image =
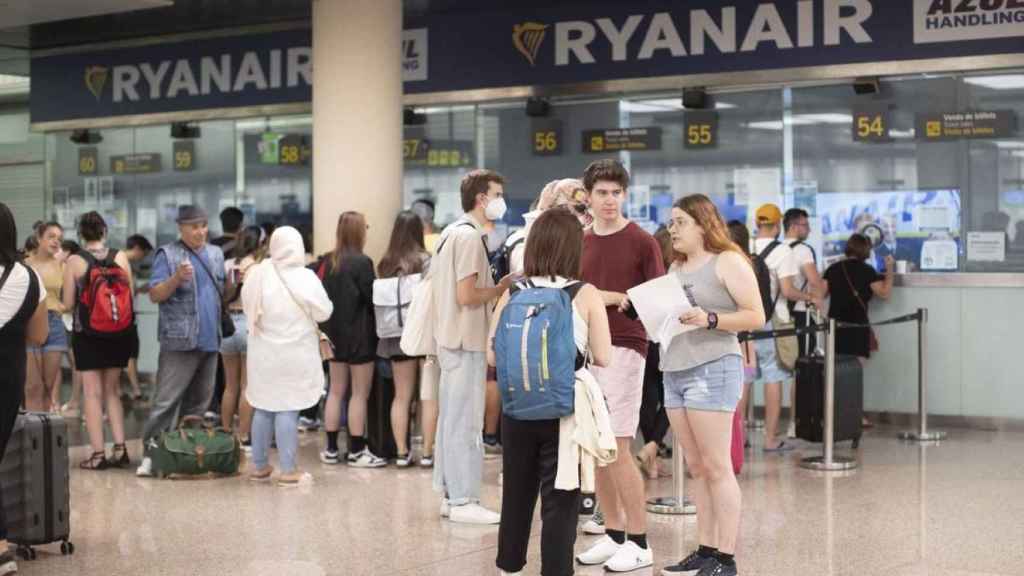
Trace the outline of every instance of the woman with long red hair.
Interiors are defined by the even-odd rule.
[[[327,447],[321,454],[321,461],[327,464],[338,464],[340,460],[337,442],[343,398],[351,382],[351,396],[348,406],[348,452],[346,460],[351,467],[376,468],[385,466],[387,462],[372,452],[366,437],[367,402],[372,384],[377,347],[377,341],[372,298],[372,287],[375,276],[373,261],[363,253],[368,226],[364,216],[359,212],[346,211],[338,219],[335,250],[326,256],[324,286],[333,305],[333,313],[323,327],[335,348],[334,358],[330,361],[330,389],[325,405],[325,424]]]
[[[764,315],[755,274],[747,254],[732,241],[725,223],[711,200],[705,195],[691,195],[678,200],[673,208],[670,232],[676,257],[668,273],[677,275],[693,306],[680,317],[680,323],[695,328],[677,336],[670,343],[662,343],[661,368],[664,373],[665,405],[675,435],[682,446],[693,481],[698,515],[699,548],[678,564],[664,568],[662,574],[713,574],[717,576],[732,576],[737,573],[734,558],[740,515],[741,493],[732,468],[731,455],[732,422],[743,384],[743,359],[736,333],[756,329],[764,325]]]

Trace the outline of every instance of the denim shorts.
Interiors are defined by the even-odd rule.
[[[225,355],[243,355],[247,353],[247,340],[248,336],[247,327],[247,319],[243,311],[231,311],[230,314],[235,327],[235,334],[228,338],[224,338],[221,343],[220,352]]]
[[[777,358],[776,344],[774,339],[755,340],[755,346],[758,368],[758,377],[756,381],[759,384],[782,382],[789,380],[793,378],[793,373],[780,365]],[[772,323],[770,322],[765,325],[765,330],[772,330]]]
[[[667,409],[686,409],[725,412],[734,412],[742,393],[744,374],[742,356],[730,355],[687,370],[664,372],[664,404]]]
[[[46,342],[40,347],[27,346],[27,350],[35,352],[66,352],[69,348],[68,336],[63,322],[61,314],[54,311],[47,311],[48,325],[48,336]]]

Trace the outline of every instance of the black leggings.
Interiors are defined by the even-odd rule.
[[[14,382],[18,378],[5,378],[0,375],[0,459],[6,452],[6,448],[12,434],[14,426],[23,397],[23,384]],[[4,490],[0,486],[0,540],[7,540],[7,520],[5,515],[2,495]]]
[[[578,489],[570,491],[558,490],[554,487],[558,464],[559,420],[524,421],[502,416],[503,468],[504,472],[502,508],[496,566],[507,572],[519,572],[525,565],[533,515],[539,491],[541,502],[541,574],[545,576],[563,576],[573,574],[573,554],[576,537],[580,493]]]
[[[659,345],[651,342],[649,346],[644,377],[642,402],[640,410],[640,431],[645,443],[654,442],[661,446],[670,426],[664,405],[664,396],[663,375],[659,368],[660,358]]]

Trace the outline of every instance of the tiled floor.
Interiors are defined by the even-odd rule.
[[[497,528],[455,526],[437,518],[438,499],[430,490],[429,470],[359,470],[321,465],[316,458],[321,435],[302,437],[301,462],[316,477],[313,486],[289,489],[250,484],[243,479],[168,481],[136,479],[130,471],[72,472],[73,538],[77,548],[74,557],[61,557],[54,546],[42,548],[37,561],[22,563],[23,575],[254,575],[297,576],[386,574],[443,576],[493,574]],[[797,467],[798,458],[821,450],[809,445],[784,456],[748,452],[748,463],[740,479],[744,494],[742,533],[737,557],[742,575],[1021,576],[1024,566],[1024,434],[954,430],[942,446],[920,447],[895,441],[893,429],[880,428],[864,438],[859,453],[863,466],[850,476],[822,476]],[[650,515],[650,538],[658,567],[676,561],[696,544],[694,519]],[[484,501],[489,506],[499,506],[498,460],[486,464]],[[539,574],[537,525],[526,574]],[[671,478],[650,483],[651,494],[665,494],[671,490]],[[73,449],[73,464],[85,456],[85,448]],[[600,568],[587,568],[577,574],[601,574]],[[593,539],[581,537],[578,549]]]

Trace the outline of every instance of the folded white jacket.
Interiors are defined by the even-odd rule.
[[[576,412],[560,419],[558,466],[555,482],[555,490],[574,490],[578,488],[585,492],[594,492],[595,480],[595,466],[606,466],[617,459],[617,442],[611,427],[607,406],[602,392],[595,378],[587,369],[580,369],[576,374],[574,406]]]

